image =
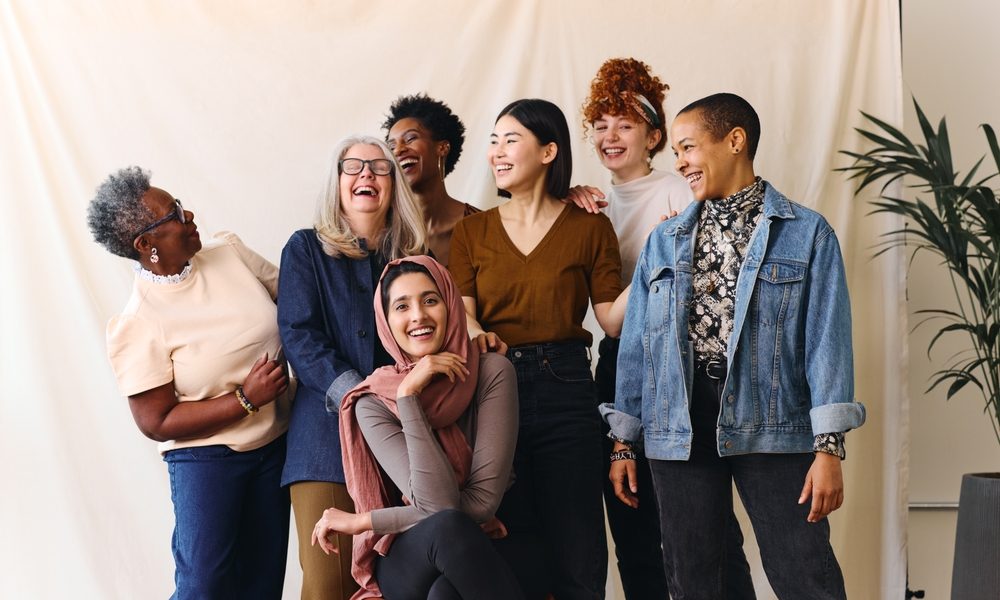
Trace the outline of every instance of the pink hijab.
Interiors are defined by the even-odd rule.
[[[470,342],[461,295],[447,270],[432,258],[425,256],[412,256],[390,262],[383,272],[374,295],[374,302],[377,330],[383,345],[397,364],[380,368],[344,396],[340,410],[340,434],[346,483],[358,513],[367,512],[392,505],[378,465],[362,434],[355,412],[356,400],[366,395],[373,395],[383,402],[397,417],[396,394],[398,386],[415,365],[399,346],[391,333],[381,301],[382,282],[390,268],[404,262],[414,262],[426,268],[437,287],[448,310],[447,328],[441,350],[467,357],[466,366],[470,373],[464,381],[451,382],[445,377],[438,377],[427,386],[420,395],[421,404],[452,467],[459,485],[463,486],[471,469],[472,451],[456,421],[467,409],[476,391],[480,354],[478,345]],[[370,531],[353,537],[352,575],[361,587],[352,600],[382,597],[374,577],[375,552],[385,556],[395,535],[381,535]]]

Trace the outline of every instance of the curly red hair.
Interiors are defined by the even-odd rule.
[[[582,108],[584,130],[586,130],[604,114],[622,116],[639,117],[640,121],[661,132],[660,142],[649,152],[651,157],[664,148],[667,141],[666,120],[663,106],[669,86],[650,72],[650,67],[642,61],[632,58],[612,58],[603,63],[591,83],[590,94]],[[635,94],[645,97],[656,111],[657,125],[653,125],[643,112],[639,101],[635,98]]]

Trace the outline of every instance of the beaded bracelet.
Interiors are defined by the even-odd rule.
[[[249,401],[249,399],[244,394],[242,386],[238,386],[235,391],[235,394],[241,406],[249,415],[253,415],[259,411],[259,408]]]
[[[636,455],[634,451],[630,450],[621,450],[623,451],[613,452],[610,455],[610,461],[613,462],[621,460],[636,460]]]

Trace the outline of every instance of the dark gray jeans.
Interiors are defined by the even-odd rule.
[[[732,544],[727,543],[728,524],[733,508],[732,486],[734,482],[749,516],[760,548],[763,567],[773,590],[780,599],[844,600],[846,596],[842,574],[829,542],[829,524],[827,518],[815,524],[805,521],[811,505],[797,503],[807,473],[813,461],[813,454],[751,454],[722,458],[718,456],[715,438],[721,383],[700,373],[695,375],[691,409],[694,437],[689,461],[650,460],[651,473],[659,502],[666,568],[672,575],[669,585],[673,600],[713,600],[744,597],[732,593],[732,572],[726,568]]]
[[[517,600],[523,598],[516,579],[489,539],[471,518],[459,510],[444,510],[424,519],[408,530],[398,535],[386,556],[376,558],[376,579],[386,600],[461,600],[467,598],[490,600]]]
[[[608,474],[602,469],[600,419],[587,349],[581,342],[569,343],[552,343],[511,348],[507,353],[517,372],[519,400],[519,432],[514,460],[515,482],[502,501],[497,515],[507,526],[511,536],[534,536],[539,540],[550,579],[547,589],[559,600],[602,600],[605,596],[607,553],[601,483]]]

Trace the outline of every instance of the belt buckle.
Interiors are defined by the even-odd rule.
[[[707,377],[716,380],[720,380],[724,377],[726,369],[724,361],[712,360],[705,364],[705,372]]]

